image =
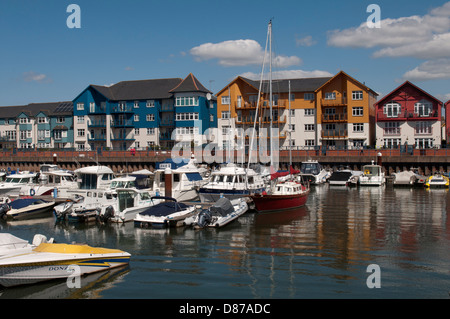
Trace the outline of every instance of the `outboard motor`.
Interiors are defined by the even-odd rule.
[[[200,212],[198,216],[198,220],[197,225],[202,228],[205,227],[211,222],[212,218],[211,213],[210,211],[205,209]]]
[[[100,214],[99,217],[100,221],[104,223],[105,223],[112,217],[114,217],[114,208],[111,206],[107,206],[109,207],[106,207],[104,214]]]
[[[0,219],[1,217],[4,221],[7,217],[7,212],[12,208],[6,203],[1,205],[0,206]]]

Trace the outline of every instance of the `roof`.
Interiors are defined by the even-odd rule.
[[[387,99],[391,99],[393,95],[394,95],[401,89],[407,86],[409,86],[427,96],[431,99],[438,103],[438,104],[442,104],[442,101],[439,100],[420,88],[415,85],[409,81],[406,81],[375,103],[375,105],[380,105],[380,104],[385,102]]]
[[[282,79],[272,80],[272,89],[273,93],[305,92],[313,92],[324,84],[332,78],[330,77],[316,77],[314,78],[306,78]],[[231,82],[236,82],[239,78],[257,90],[259,90],[260,84],[260,80],[253,80],[240,76]],[[269,93],[269,80],[263,80],[261,90],[265,93]],[[228,84],[227,86],[216,94],[219,95],[223,91],[228,88]]]
[[[93,88],[110,100],[116,101],[127,100],[163,99],[172,97],[172,94],[168,92],[181,83],[182,79],[178,78],[169,78],[167,79],[156,79],[146,80],[126,81],[122,81],[108,87],[109,86],[89,85]]]
[[[316,91],[317,91],[323,87],[325,85],[330,82],[334,79],[338,77],[339,75],[343,75],[354,81],[364,88],[368,91],[372,92],[375,96],[378,96],[379,94],[367,86],[363,83],[362,83],[350,76],[346,73],[343,71],[341,71],[336,74],[336,75],[332,77],[315,90]]]
[[[73,114],[73,103],[70,101],[64,101],[62,102],[33,103],[27,105],[11,106],[0,107],[0,118],[16,118],[22,113],[29,117],[33,117],[37,116],[41,112],[48,116],[61,116],[65,115],[70,116]]]
[[[185,79],[174,88],[168,92],[172,93],[193,92],[211,93],[213,93],[212,92],[205,88],[191,72]]]

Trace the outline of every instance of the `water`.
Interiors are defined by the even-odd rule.
[[[450,226],[448,206],[450,196],[447,190],[376,188],[350,188],[322,185],[313,189],[305,207],[299,210],[270,214],[247,213],[236,222],[221,229],[194,230],[190,229],[138,229],[132,223],[113,225],[55,224],[53,217],[27,221],[0,223],[1,230],[31,241],[34,234],[40,233],[53,238],[58,242],[75,242],[104,247],[121,249],[132,254],[130,266],[120,270],[85,277],[80,289],[68,288],[65,281],[3,289],[0,298],[95,298],[106,299],[125,298],[142,299],[230,298],[237,299],[361,298],[365,299],[428,298],[448,299],[450,290]],[[368,271],[368,265],[379,265],[380,288],[368,288],[367,280],[373,273]]]

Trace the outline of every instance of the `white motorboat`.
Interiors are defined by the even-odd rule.
[[[22,172],[19,173],[13,174],[7,176],[5,181],[0,184],[0,197],[8,196],[9,197],[13,197],[33,195],[33,188],[38,185],[38,173]]]
[[[328,170],[324,169],[321,164],[314,160],[310,160],[301,163],[300,170],[300,176],[302,179],[302,181],[307,181],[313,185],[321,184],[327,182],[331,174]]]
[[[198,198],[198,189],[208,181],[202,177],[201,172],[195,163],[195,159],[190,159],[188,163],[182,162],[183,165],[177,165],[169,160],[162,163],[158,163],[158,168],[154,173],[154,180],[152,189],[157,195],[166,196],[170,192],[166,192],[165,186],[166,180],[165,181],[166,168],[170,169],[172,188],[169,195],[179,201],[190,201]]]
[[[249,208],[245,198],[235,199],[231,201],[227,198],[224,197],[219,199],[218,201],[208,208],[202,210],[197,214],[188,218],[186,218],[184,224],[187,226],[192,226],[195,228],[203,228],[210,227],[219,228],[224,226],[239,218],[241,216],[248,211]]]
[[[386,179],[385,180],[385,175],[380,165],[377,165],[372,162],[372,164],[363,166],[363,173],[364,174],[359,177],[359,185],[362,186],[380,186],[385,185]]]
[[[209,182],[199,189],[199,196],[202,203],[209,202],[217,202],[221,197],[225,197],[231,200],[240,198],[255,193],[263,192],[266,186],[263,177],[255,172],[253,169],[240,167],[232,163],[230,163],[213,172],[212,171]]]
[[[131,254],[117,249],[111,249],[95,247],[91,247],[83,244],[70,244],[42,243],[28,253],[10,254],[0,257],[0,285],[7,287],[35,283],[49,280],[73,278],[76,276],[81,276],[122,266],[128,265]]]
[[[435,173],[427,178],[424,185],[427,188],[448,188],[449,186],[449,179],[448,177],[444,175],[439,173]]]
[[[152,199],[159,199],[164,201],[148,208],[144,211],[137,214],[134,220],[134,225],[142,228],[155,227],[159,228],[164,227],[179,227],[184,225],[184,220],[189,217],[193,216],[196,212],[196,207],[191,205],[187,205],[183,203],[177,202],[177,200],[173,198],[160,196],[156,196]]]
[[[113,200],[108,204],[101,207],[97,217],[100,222],[111,222],[122,223],[134,220],[137,214],[156,204],[160,203],[159,199],[152,198],[151,194],[147,191],[134,188],[115,188],[117,195],[114,202]]]
[[[19,220],[36,217],[36,216],[47,212],[50,213],[52,208],[56,203],[53,201],[48,201],[37,198],[31,198],[19,198],[12,201],[8,203],[1,205],[0,212],[1,218],[5,220],[8,219]]]
[[[69,190],[77,189],[78,185],[74,178],[74,174],[66,170],[51,170],[41,174],[39,178],[40,183],[31,190],[30,189],[31,195],[42,196],[51,196],[55,198],[70,198]]]
[[[347,169],[342,169],[344,170],[339,170],[332,173],[328,180],[329,185],[336,186],[348,186],[354,183],[353,181],[358,179],[363,173],[362,171],[358,171]]]
[[[412,171],[406,171],[405,169],[405,171],[393,173],[394,178],[393,179],[393,185],[396,186],[412,186],[416,184],[418,178],[416,174]]]
[[[21,254],[30,252],[40,244],[46,242],[53,243],[53,238],[48,241],[46,236],[40,234],[36,234],[33,239],[33,243],[30,243],[26,240],[17,237],[11,234],[7,233],[0,233],[0,257],[8,255],[17,254]]]

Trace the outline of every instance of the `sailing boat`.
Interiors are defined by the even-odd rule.
[[[289,172],[282,173],[280,172],[275,172],[271,165],[271,181],[277,181],[269,189],[269,193],[263,192],[257,193],[250,196],[258,212],[271,212],[297,208],[305,205],[309,195],[309,185],[305,185],[295,179],[295,175],[299,175],[300,171],[295,171],[292,167],[292,158],[290,154],[290,167]],[[270,51],[271,49],[272,21],[269,22],[268,33]],[[272,91],[270,88],[270,108],[272,107]],[[290,81],[289,84],[289,93],[288,97],[289,105],[289,113],[290,111]],[[270,53],[270,73],[272,69],[271,67],[272,59]],[[282,177],[287,178],[287,180],[278,180]],[[271,87],[272,78],[270,74],[270,87]],[[291,141],[291,135],[289,130],[289,141]],[[272,148],[271,150],[271,159],[272,157]]]

